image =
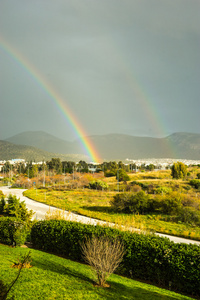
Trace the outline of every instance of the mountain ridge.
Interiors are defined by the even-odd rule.
[[[63,161],[78,161],[83,160],[87,161],[88,159],[87,155],[81,154],[64,154],[48,152],[32,146],[22,145],[18,145],[5,141],[0,140],[0,160],[8,160],[15,159],[19,158],[24,159],[27,161],[37,161],[35,162],[43,161],[47,161],[52,159],[53,158],[60,158],[62,162]]]
[[[131,159],[150,158],[152,157],[157,158],[190,159],[200,160],[200,134],[183,132],[177,132],[165,137],[158,138],[154,137],[142,137],[129,135],[125,134],[111,133],[103,135],[92,135],[88,137],[94,146],[102,160],[124,160],[127,158]],[[73,154],[78,155],[85,155],[80,138],[72,142],[66,141],[49,134],[42,131],[29,131],[16,135],[3,141],[10,142],[16,145],[34,146],[38,149],[62,156],[63,155]]]

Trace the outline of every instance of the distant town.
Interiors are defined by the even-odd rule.
[[[182,159],[162,158],[156,158],[138,159],[136,160],[127,158],[124,164],[127,166],[130,166],[130,171],[133,170],[137,171],[138,170],[143,166],[143,167],[153,165],[155,170],[156,169],[169,169],[173,164],[177,162],[181,162],[188,166],[200,165],[200,160],[192,160]],[[6,165],[16,166],[22,164],[25,166],[30,163],[24,159],[18,158],[20,159],[1,160],[0,163],[0,172],[4,171]],[[88,163],[87,162],[89,172],[95,172],[99,167],[104,165],[106,162],[101,163],[92,162]],[[36,165],[41,166],[46,163],[45,161],[41,161],[39,162],[31,162],[32,165]],[[74,164],[78,164],[78,161],[77,163]]]

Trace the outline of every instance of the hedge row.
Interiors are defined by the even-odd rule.
[[[13,245],[23,245],[26,240],[28,232],[27,226],[25,222],[17,219],[14,217],[1,217],[0,220],[0,242],[4,244]]]
[[[60,220],[52,220],[48,221],[40,221],[34,224],[32,228],[31,235],[33,245],[40,249],[63,255],[73,260],[82,261],[82,256],[80,247],[80,243],[86,239],[95,236],[100,236],[104,235],[108,236],[112,239],[119,238],[127,250],[123,260],[118,270],[118,273],[125,276],[148,281],[159,284],[167,288],[171,287],[174,291],[184,292],[193,295],[200,295],[200,247],[196,245],[176,244],[165,238],[161,238],[153,235],[146,235],[128,232],[122,232],[118,230],[106,227],[88,225],[79,223]]]

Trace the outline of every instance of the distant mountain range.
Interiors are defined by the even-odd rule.
[[[97,150],[102,160],[124,160],[127,158],[131,159],[150,158],[162,158],[189,159],[200,160],[200,134],[186,133],[175,133],[167,137],[163,138],[140,137],[121,134],[111,134],[90,136],[89,138]],[[73,142],[66,141],[41,131],[34,131],[32,132],[24,132],[0,142],[0,160],[14,158],[24,158],[30,160],[48,160],[54,157],[59,157],[63,160],[73,160],[75,161],[83,159],[87,161],[90,158],[85,155],[80,139]]]
[[[9,160],[17,158],[25,159],[27,161],[31,161],[31,160],[36,162],[43,161],[47,161],[52,159],[50,158],[60,158],[62,162],[63,161],[78,161],[83,160],[87,161],[88,159],[87,155],[81,154],[64,154],[49,152],[35,147],[24,145],[19,145],[15,144],[5,141],[0,140],[0,161],[3,160]]]

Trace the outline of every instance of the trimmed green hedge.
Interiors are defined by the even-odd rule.
[[[200,286],[199,282],[200,276],[200,247],[196,245],[178,244],[169,241],[169,239],[159,237],[152,235],[146,235],[135,233],[121,231],[107,227],[87,225],[79,223],[60,220],[52,220],[48,221],[39,221],[32,226],[31,237],[34,247],[55,253],[64,255],[68,258],[83,262],[80,246],[80,242],[95,235],[100,236],[104,235],[108,236],[112,239],[118,238],[125,245],[126,251],[123,261],[118,269],[118,273],[122,275],[148,281],[159,284],[167,288],[171,287],[173,290],[187,293],[193,295],[200,295]]]
[[[28,232],[27,226],[25,222],[17,219],[13,217],[1,217],[0,220],[0,242],[4,244],[13,245],[17,246],[25,243]]]

